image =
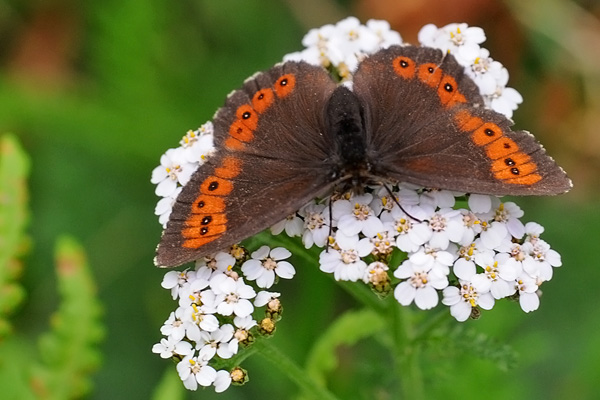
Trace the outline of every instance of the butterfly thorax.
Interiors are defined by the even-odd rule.
[[[362,107],[356,95],[346,87],[340,86],[332,94],[327,107],[327,127],[330,133],[334,138],[335,147],[332,155],[333,167],[332,178],[341,181],[349,187],[344,189],[358,188],[367,183],[369,172],[371,167],[367,160]]]

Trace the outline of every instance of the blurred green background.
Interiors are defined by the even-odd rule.
[[[572,192],[561,197],[517,199],[525,211],[524,221],[536,220],[547,228],[543,238],[562,254],[563,265],[544,288],[541,309],[526,316],[515,304],[504,302],[469,325],[512,346],[521,356],[508,372],[499,372],[493,362],[480,360],[465,349],[448,349],[449,359],[440,351],[423,360],[426,388],[431,398],[492,399],[521,398],[600,398],[597,387],[600,377],[600,311],[598,247],[600,240],[600,21],[600,3],[590,0],[479,1],[309,0],[115,0],[93,1],[57,0],[0,0],[0,132],[16,133],[32,160],[30,187],[32,217],[29,229],[32,245],[22,282],[29,294],[15,321],[17,331],[27,340],[36,340],[58,303],[52,259],[55,240],[63,232],[75,236],[86,249],[104,307],[107,326],[102,365],[94,376],[93,399],[147,399],[165,370],[175,366],[151,353],[151,346],[161,338],[159,328],[175,305],[160,285],[163,273],[151,263],[161,229],[153,212],[156,199],[149,178],[165,149],[176,146],[183,134],[210,119],[230,91],[238,87],[245,78],[280,61],[284,54],[301,49],[301,39],[308,29],[355,15],[365,22],[370,18],[387,19],[406,41],[416,42],[417,31],[426,23],[465,22],[485,28],[488,39],[483,46],[512,73],[509,85],[519,90],[526,100],[514,116],[518,128],[532,131],[570,175],[576,185]],[[298,273],[293,281],[279,284],[286,312],[273,341],[299,363],[303,363],[308,348],[333,317],[355,304],[334,282],[311,266],[296,265]],[[344,398],[395,398],[376,387],[388,361],[377,343],[364,343],[364,347],[344,349],[343,364],[331,377],[333,387]],[[276,368],[255,356],[244,365],[251,373],[251,383],[218,396],[210,390],[189,394],[189,398],[250,399],[291,397],[296,388]]]

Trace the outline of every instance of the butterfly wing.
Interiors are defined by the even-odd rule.
[[[354,77],[354,91],[363,105],[367,136],[367,152],[373,174],[377,177],[409,182],[429,187],[465,192],[501,195],[541,195],[562,193],[570,189],[571,183],[564,172],[545,152],[542,147],[529,132],[510,130],[512,122],[501,114],[485,109],[477,87],[451,55],[432,48],[409,46],[393,46],[365,59],[360,65]]]
[[[336,85],[324,69],[304,63],[288,62],[249,78],[241,89],[230,94],[223,108],[218,111],[213,121],[216,153],[200,166],[178,196],[157,250],[156,265],[166,267],[175,266],[221,250],[269,227],[297,210],[310,200],[330,188],[332,179],[324,170],[324,160],[330,158],[334,139],[325,134],[325,106]]]

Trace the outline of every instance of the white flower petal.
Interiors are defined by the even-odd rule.
[[[292,279],[295,274],[295,270],[293,266],[289,262],[285,261],[279,261],[277,264],[276,270],[275,271],[278,276],[284,279]]]
[[[217,393],[221,393],[225,391],[230,385],[232,380],[229,372],[225,370],[221,370],[217,371],[216,376],[214,381],[215,391]]]
[[[499,279],[491,283],[490,291],[492,295],[495,299],[500,299],[509,296],[514,293],[514,290],[508,282],[501,279]]]
[[[438,304],[439,298],[437,292],[434,288],[429,286],[425,286],[417,290],[415,296],[415,303],[417,307],[423,310],[427,310],[433,308]]]
[[[264,245],[258,249],[251,254],[252,259],[260,260],[264,259],[269,255],[270,249],[268,246]]]
[[[292,254],[289,250],[283,247],[278,247],[271,250],[270,255],[274,260],[281,260],[289,258]]]
[[[275,278],[275,271],[271,270],[267,270],[263,269],[263,273],[256,279],[256,283],[259,288],[269,288],[274,284]]]
[[[491,282],[487,277],[485,274],[481,273],[482,274],[477,274],[472,277],[471,280],[472,285],[477,291],[481,293],[489,291],[491,287]]]
[[[206,365],[205,365],[200,368],[200,372],[196,375],[196,379],[198,383],[202,386],[208,386],[212,385],[212,384],[216,378],[216,371],[213,367]]]
[[[397,300],[401,305],[406,306],[411,304],[415,297],[417,291],[410,283],[406,282],[402,282],[398,285],[394,291],[394,295]]]
[[[453,270],[455,275],[460,279],[470,281],[472,277],[476,274],[476,267],[474,262],[465,260],[464,258],[459,258],[454,264]]]
[[[462,298],[460,294],[460,290],[457,287],[452,286],[445,288],[443,291],[443,295],[442,304],[450,306],[456,304],[461,301],[462,301]]]
[[[485,310],[489,310],[493,308],[495,301],[492,295],[488,292],[489,293],[484,293],[479,295],[478,301],[478,305],[483,309]]]
[[[457,321],[462,322],[466,321],[471,315],[472,308],[468,302],[460,301],[459,302],[450,306],[450,313]]]
[[[535,293],[521,293],[519,297],[519,303],[523,311],[527,313],[533,311],[537,310],[539,308],[540,302],[538,295]]]

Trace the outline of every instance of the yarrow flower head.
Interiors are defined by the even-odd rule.
[[[344,80],[350,81],[353,73],[361,60],[369,54],[373,53],[380,49],[403,43],[399,34],[392,30],[386,21],[368,21],[366,26],[361,24],[357,18],[350,17],[340,21],[335,25],[326,25],[320,28],[310,30],[301,43],[307,48],[301,51],[284,56],[284,61],[304,61],[316,65],[320,65],[327,68],[334,67],[340,77]]]
[[[465,23],[453,23],[438,29],[434,24],[429,24],[423,27],[420,31],[418,37],[420,43],[427,46],[440,49],[445,52],[453,54],[462,65],[474,63],[479,55],[480,49],[480,45],[486,38],[483,29],[476,27],[470,27]]]
[[[280,247],[270,250],[267,246],[263,246],[251,254],[251,259],[246,261],[242,266],[242,271],[248,279],[255,280],[257,285],[262,288],[269,288],[274,284],[276,276],[286,279],[292,279],[295,273],[294,267],[288,262],[284,260],[291,256],[291,252],[284,248]]]
[[[539,308],[539,286],[553,277],[553,269],[562,265],[560,255],[541,238],[544,228],[535,222],[522,223],[523,212],[517,205],[494,196],[459,193],[400,182],[383,185],[370,185],[360,190],[315,199],[271,228],[272,234],[300,238],[305,248],[319,248],[319,269],[339,281],[361,282],[368,285],[380,296],[391,294],[400,305],[427,310],[443,304],[458,322],[477,317],[481,310],[491,310],[497,301],[507,298],[518,299],[522,311],[529,312]],[[185,387],[191,390],[212,385],[217,392],[225,391],[231,384],[243,384],[248,374],[235,363],[236,355],[262,337],[273,334],[277,322],[282,316],[285,293],[267,291],[283,279],[292,279],[297,272],[291,263],[293,253],[284,247],[259,247],[251,252],[237,245],[196,261],[195,268],[165,273],[162,285],[179,304],[160,329],[165,337],[151,349],[162,357],[178,360],[177,370]],[[309,31],[302,42],[306,49],[285,56],[283,60],[299,60],[325,67],[351,89],[355,69],[363,59],[383,48],[403,44],[400,34],[392,30],[387,22],[370,20],[364,26],[355,18],[347,18],[337,23]],[[506,87],[509,72],[480,45],[486,40],[483,30],[463,23],[438,27],[428,24],[418,33],[421,44],[453,55],[479,90],[485,106],[510,118],[522,99],[516,90]],[[169,149],[162,157],[151,178],[161,199],[155,210],[161,224],[166,225],[177,197],[194,172],[214,151],[212,122],[208,122],[196,130],[188,131],[177,148]]]
[[[157,185],[155,191],[156,194],[161,197],[155,209],[155,214],[159,216],[159,221],[164,227],[168,221],[174,202],[182,188],[189,180],[199,165],[203,164],[206,158],[214,151],[213,140],[213,124],[209,121],[196,130],[189,130],[180,142],[180,147],[170,149],[161,157],[159,166],[155,168],[152,172],[151,182]]]

